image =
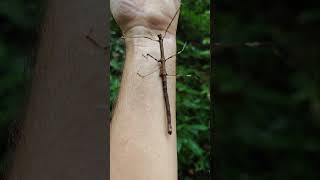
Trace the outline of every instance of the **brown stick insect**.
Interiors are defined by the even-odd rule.
[[[163,36],[160,32],[157,36],[158,39],[154,39],[146,36],[139,36],[129,37],[123,36],[121,37],[125,39],[128,38],[145,38],[153,41],[157,41],[159,43],[160,53],[160,59],[158,59],[154,57],[150,54],[146,54],[146,56],[150,57],[158,63],[160,63],[160,71],[159,75],[161,78],[162,82],[162,86],[165,104],[167,121],[168,134],[171,135],[172,133],[172,128],[171,115],[169,98],[167,88],[167,76],[176,76],[174,75],[168,75],[166,71],[166,61],[176,56],[181,53],[184,49],[186,45],[185,43],[183,47],[180,51],[173,55],[166,58],[164,55],[164,47],[163,42],[167,32],[175,18],[179,12],[180,11],[180,7],[179,7],[167,27]],[[148,74],[145,76],[140,75],[142,74],[136,73],[142,78],[147,76],[153,73],[153,72]]]

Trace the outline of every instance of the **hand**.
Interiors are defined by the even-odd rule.
[[[141,26],[149,30],[156,30],[164,33],[169,24],[180,6],[180,0],[111,0],[110,3],[111,12],[114,18],[124,34],[130,30],[135,28]],[[173,21],[169,29],[168,30],[168,34],[172,34],[175,35],[177,26],[178,18],[178,14]],[[132,33],[135,34],[135,32]]]

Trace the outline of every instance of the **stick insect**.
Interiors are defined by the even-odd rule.
[[[176,76],[174,75],[168,75],[166,71],[166,61],[176,56],[181,53],[184,49],[186,45],[185,43],[183,47],[179,52],[166,58],[164,55],[164,47],[163,42],[166,35],[172,23],[179,12],[180,10],[180,6],[175,13],[175,14],[168,25],[165,31],[163,37],[161,33],[157,35],[157,39],[153,39],[149,37],[145,36],[141,36],[129,37],[123,36],[121,37],[125,39],[128,38],[145,38],[153,41],[157,41],[159,43],[160,53],[160,59],[158,59],[149,54],[146,54],[146,56],[150,57],[158,63],[160,63],[160,71],[159,75],[161,78],[162,82],[162,86],[165,104],[167,121],[168,134],[171,135],[172,133],[172,128],[171,115],[169,98],[167,88],[167,76]],[[145,77],[138,73],[137,74],[141,77]],[[152,73],[148,74],[149,75]]]

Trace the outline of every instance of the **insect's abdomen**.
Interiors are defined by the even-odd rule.
[[[170,106],[169,99],[167,91],[167,79],[165,75],[161,75],[162,77],[163,90],[165,103],[166,111],[167,118],[168,132],[171,136],[172,133],[171,117]]]

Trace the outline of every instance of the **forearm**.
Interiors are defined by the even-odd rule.
[[[114,111],[111,128],[110,143],[111,157],[111,180],[127,180],[131,179],[148,180],[152,179],[155,180],[177,180],[177,174],[176,138],[175,127],[175,77],[168,75],[168,92],[172,117],[173,135],[168,135],[167,130],[165,106],[161,81],[159,74],[159,69],[158,62],[151,58],[146,58],[142,56],[148,53],[156,58],[160,58],[160,54],[159,43],[145,38],[135,39],[126,39],[126,57],[117,104]],[[169,35],[164,41],[164,46],[165,56],[168,57],[176,52],[175,36]],[[168,74],[175,74],[175,59],[169,59],[166,66]],[[136,73],[147,76],[143,78]],[[131,32],[125,34],[129,37]],[[157,71],[149,75],[148,74],[156,70]]]

